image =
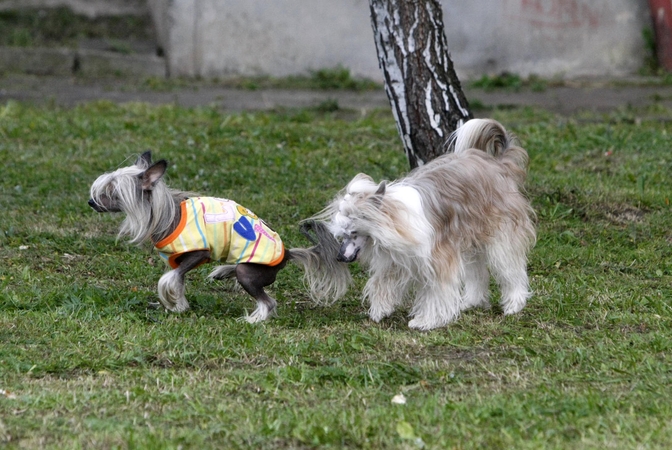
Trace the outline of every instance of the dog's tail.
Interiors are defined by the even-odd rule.
[[[448,139],[448,151],[458,154],[470,149],[476,149],[484,151],[499,160],[510,169],[512,174],[522,183],[525,179],[529,160],[526,150],[521,147],[516,137],[510,133],[498,122],[492,119],[472,119],[453,132]]]
[[[352,281],[347,263],[337,261],[340,245],[329,230],[324,222],[319,220],[307,220],[301,226],[301,231],[315,246],[306,249],[300,248],[288,249],[289,259],[293,260],[303,267],[305,273],[304,278],[309,288],[311,297],[315,302],[323,304],[331,303],[344,295]]]

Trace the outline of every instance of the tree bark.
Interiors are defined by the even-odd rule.
[[[447,137],[462,123],[473,117],[450,58],[443,25],[441,4],[436,0],[369,0],[374,37],[380,66],[384,76],[385,87],[410,166],[415,168],[444,153]]]

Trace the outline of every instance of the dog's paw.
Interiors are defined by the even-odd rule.
[[[417,317],[408,322],[409,328],[415,329],[423,331],[427,331],[433,329],[443,326],[445,323],[435,321]]]
[[[383,319],[389,316],[393,313],[393,310],[387,311],[382,309],[376,308],[370,308],[369,311],[369,319],[377,323],[378,323]]]
[[[515,314],[519,312],[525,307],[526,303],[526,302],[522,301],[524,302],[514,303],[509,303],[503,306],[503,311],[504,315],[511,315]]]
[[[179,301],[175,304],[171,304],[167,302],[161,302],[162,306],[167,310],[174,313],[181,313],[186,311],[189,309],[189,305],[185,298],[185,300],[183,301]]]
[[[189,304],[184,295],[184,280],[176,270],[166,272],[160,279],[158,285],[158,294],[160,303],[168,310],[174,312],[183,312],[189,309]]]
[[[512,293],[508,295],[502,299],[501,305],[504,315],[510,315],[515,314],[521,311],[526,305],[527,300],[530,295],[528,291],[521,290]]]
[[[249,315],[244,318],[248,323],[252,324],[262,322],[266,320],[267,316],[263,314],[258,314],[257,311],[256,311]]]
[[[189,309],[189,305],[185,298],[184,301],[178,301],[178,302],[173,309],[172,312],[179,313],[185,312]]]
[[[255,309],[251,314],[245,316],[240,320],[244,320],[252,324],[262,322],[275,315],[275,308],[270,311],[266,305],[262,304]]]
[[[167,310],[176,313],[180,313],[189,310],[189,304],[185,297],[179,297],[173,301],[173,298],[164,296],[159,296],[159,302],[153,304],[156,304],[158,308],[159,303]],[[152,303],[149,304],[152,305]]]
[[[478,308],[487,310],[491,308],[491,304],[488,297],[487,296],[474,299],[466,297],[463,298],[460,308],[461,311],[465,311],[471,309]]]

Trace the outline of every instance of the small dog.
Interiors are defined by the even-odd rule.
[[[265,292],[264,288],[274,282],[277,274],[292,259],[304,267],[306,280],[312,292],[327,296],[342,297],[351,279],[346,263],[336,261],[340,245],[323,223],[309,221],[303,224],[302,231],[316,245],[308,249],[297,248],[286,250],[280,236],[248,209],[230,200],[211,197],[201,197],[193,193],[170,189],[163,180],[168,164],[164,159],[152,164],[151,152],[147,151],[140,156],[134,165],[100,175],[91,186],[89,205],[97,212],[124,212],[126,217],[121,226],[119,235],[130,235],[132,243],[139,244],[149,239],[172,269],[161,277],[158,284],[159,301],[167,310],[181,312],[190,308],[185,296],[185,274],[201,264],[212,261],[224,260],[229,264],[216,267],[208,277],[215,279],[235,279],[257,302],[257,307],[246,319],[251,323],[265,320],[276,310],[277,302]]]
[[[515,314],[524,307],[530,294],[526,269],[528,252],[535,242],[534,214],[529,202],[521,192],[526,175],[528,156],[501,124],[493,120],[475,119],[467,122],[452,135],[448,142],[450,152],[410,172],[408,176],[388,184],[384,181],[377,184],[366,174],[356,175],[328,207],[313,219],[323,222],[342,243],[338,256],[341,261],[350,262],[358,259],[368,268],[370,277],[364,289],[364,297],[370,304],[369,317],[376,322],[391,314],[411,291],[414,295],[408,327],[423,330],[437,328],[456,320],[461,311],[474,307],[489,307],[489,267],[500,287],[502,295],[501,303],[504,314]],[[333,281],[337,284],[349,280],[341,278]],[[333,291],[344,292],[343,286]]]

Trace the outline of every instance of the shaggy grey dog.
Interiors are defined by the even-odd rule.
[[[397,181],[376,183],[366,174],[356,175],[341,193],[314,219],[323,222],[342,243],[338,257],[343,262],[361,261],[369,270],[369,279],[364,289],[364,297],[370,304],[369,317],[377,322],[389,315],[407,299],[411,300],[409,327],[424,330],[443,326],[455,320],[464,309],[489,306],[490,271],[502,290],[501,304],[504,314],[514,314],[523,309],[530,294],[526,266],[528,253],[535,241],[534,213],[522,190],[526,175],[528,156],[501,124],[493,120],[473,119],[453,133],[449,142],[451,152],[433,160]],[[331,292],[345,292],[343,286],[330,287]],[[333,278],[332,283],[350,282],[345,278]]]

